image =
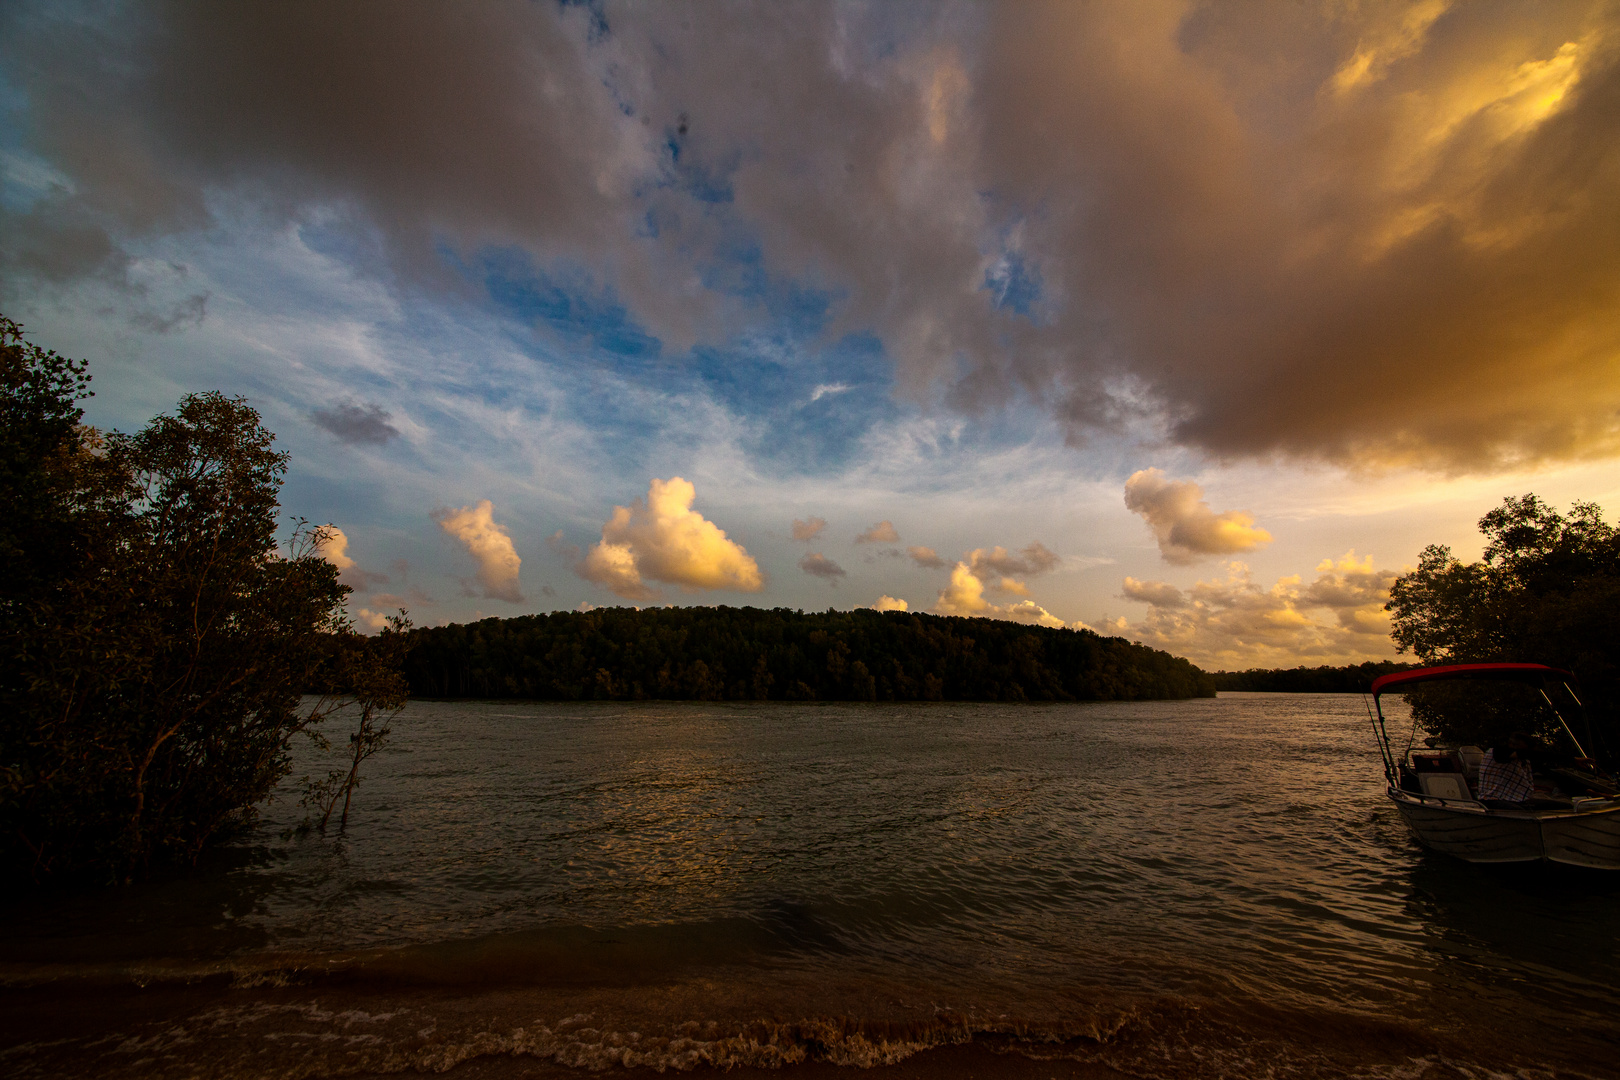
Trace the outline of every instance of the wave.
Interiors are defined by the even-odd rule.
[[[824,1000],[864,998],[860,1010],[795,1011],[794,1004],[817,994],[817,976],[765,971],[617,986],[432,986],[370,977],[329,979],[294,965],[272,970],[204,973],[199,981],[148,981],[143,990],[59,984],[10,989],[0,1003],[0,1064],[10,1076],[109,1077],[208,1075],[225,1080],[445,1072],[469,1062],[482,1061],[480,1076],[529,1063],[590,1073],[622,1069],[683,1072],[743,1068],[785,1070],[812,1063],[860,1069],[901,1064],[922,1054],[930,1075],[967,1075],[951,1055],[973,1052],[975,1075],[994,1076],[1019,1060],[1082,1063],[1128,1076],[1170,1080],[1257,1076],[1421,1080],[1515,1076],[1522,1080],[1587,1075],[1580,1060],[1530,1060],[1510,1049],[1369,1015],[1285,1008],[1261,1000],[1170,995],[1123,1000],[1116,995],[1072,992],[1045,1006],[1025,1001],[1021,1012],[989,998],[960,1009],[928,1001],[939,987],[868,984],[820,986]]]

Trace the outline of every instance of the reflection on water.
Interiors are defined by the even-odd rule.
[[[1368,1038],[1424,1076],[1479,1046],[1500,1058],[1588,1067],[1620,1036],[1613,979],[1620,931],[1620,883],[1584,875],[1489,871],[1421,852],[1383,801],[1381,764],[1359,697],[1225,694],[1219,700],[1066,706],[598,705],[415,702],[398,722],[394,744],[372,762],[347,836],[289,835],[301,815],[292,796],[271,803],[258,836],[196,871],[90,896],[31,896],[9,906],[0,969],[13,994],[39,998],[48,986],[224,976],[266,1017],[275,994],[375,995],[436,987],[520,995],[527,1033],[555,1002],[547,1038],[588,999],[667,1050],[682,1025],[841,1016],[843,1037],[772,1028],[773,1053],[866,1054],[872,1024],[910,1033],[896,1047],[996,1031],[1163,1056],[1174,1043],[1206,1064],[1268,1040],[1316,1074],[1369,1068]],[[455,1025],[443,1016],[397,1045],[446,1038]]]

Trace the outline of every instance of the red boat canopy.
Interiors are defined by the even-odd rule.
[[[1488,679],[1517,681],[1534,683],[1553,678],[1574,682],[1574,675],[1570,672],[1539,664],[1519,663],[1482,663],[1449,665],[1399,672],[1379,677],[1372,684],[1373,698],[1406,684],[1449,679]]]

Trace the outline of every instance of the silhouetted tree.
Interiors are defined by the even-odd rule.
[[[1426,664],[1514,661],[1543,663],[1575,672],[1581,683],[1598,745],[1588,750],[1608,754],[1620,703],[1620,538],[1595,504],[1577,502],[1566,517],[1531,494],[1507,499],[1478,522],[1487,542],[1481,561],[1464,565],[1444,546],[1426,547],[1417,570],[1396,580],[1390,595],[1394,640],[1400,650],[1413,652]],[[1476,688],[1439,684],[1411,697],[1418,716],[1428,729],[1449,738],[1488,745],[1514,728],[1540,726],[1547,736],[1554,732],[1551,714],[1532,715],[1540,696],[1507,696]]]
[[[348,590],[317,550],[323,531],[299,525],[284,556],[276,551],[278,495],[287,460],[246,402],[216,393],[192,394],[137,434],[102,434],[84,426],[76,400],[87,393],[85,367],[23,341],[17,324],[0,320],[0,479],[5,505],[21,507],[0,534],[0,857],[9,872],[36,877],[79,872],[128,878],[157,858],[194,859],[208,842],[254,820],[255,807],[287,772],[289,740],[324,716],[299,710],[304,689],[332,679],[350,634],[341,604]]]

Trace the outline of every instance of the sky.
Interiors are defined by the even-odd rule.
[[[0,8],[0,308],[39,343],[92,363],[87,423],[130,431],[200,390],[246,396],[290,455],[283,510],[335,528],[323,552],[341,568],[360,628],[403,606],[418,625],[612,605],[721,604],[818,610],[870,607],[1002,618],[1124,635],[1220,670],[1389,658],[1388,586],[1433,542],[1478,558],[1477,520],[1509,495],[1620,508],[1620,14],[1611,2],[953,2],[324,4],[16,3]]]

